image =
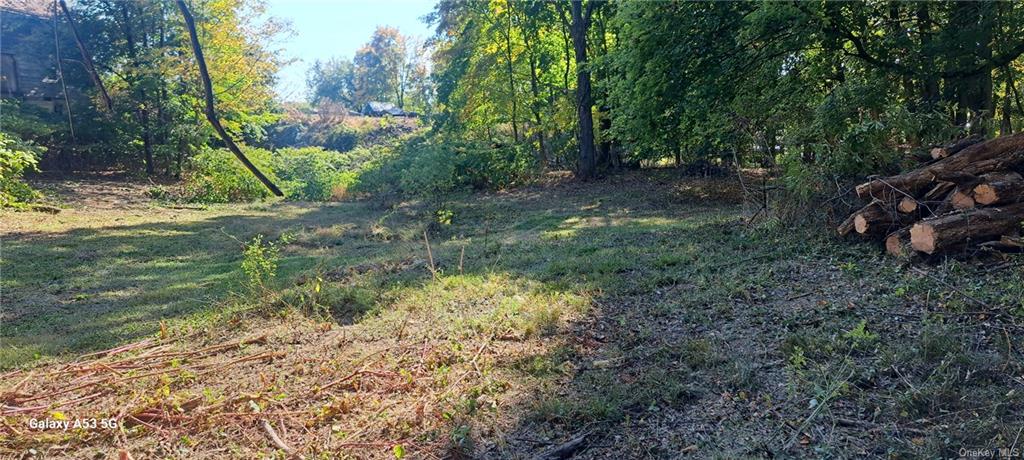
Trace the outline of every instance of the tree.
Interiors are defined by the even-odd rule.
[[[376,29],[369,42],[358,50],[353,60],[355,68],[355,84],[358,102],[363,103],[374,100],[392,102],[401,107],[404,103],[403,98],[401,80],[401,73],[406,54],[406,40],[396,28],[381,26]]]
[[[572,35],[577,69],[577,81],[576,96],[579,124],[579,176],[584,179],[591,179],[595,177],[597,169],[593,127],[593,101],[591,91],[590,70],[587,66],[587,32],[596,1],[592,0],[587,3],[585,13],[582,0],[571,0],[571,7],[572,20],[570,30]]]
[[[184,18],[189,35],[192,49],[197,62],[202,83],[205,103],[205,113],[206,117],[228,148],[251,173],[255,176],[276,196],[283,196],[283,192],[272,182],[246,157],[223,127],[216,113],[214,103],[213,84],[212,84],[196,29],[195,21],[184,0],[177,0],[177,4]]]
[[[356,108],[356,96],[355,67],[351,61],[338,58],[332,58],[323,62],[316,60],[307,74],[307,84],[310,102],[317,104],[324,100],[341,103],[351,108]]]

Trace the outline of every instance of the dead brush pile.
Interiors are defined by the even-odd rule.
[[[248,458],[281,455],[349,455],[361,458],[394,458],[414,454],[418,458],[447,458],[473,448],[472,439],[481,434],[473,420],[496,418],[497,408],[518,397],[495,362],[538,351],[544,345],[512,330],[486,329],[474,338],[464,332],[437,333],[425,327],[438,322],[427,311],[416,314],[389,316],[384,327],[341,326],[293,314],[283,320],[261,316],[239,319],[224,332],[171,333],[83,356],[72,362],[9,372],[0,377],[0,457],[44,457],[199,458]],[[484,309],[502,302],[483,299],[480,303]],[[57,426],[34,427],[42,420]]]

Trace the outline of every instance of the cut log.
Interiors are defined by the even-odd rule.
[[[1017,172],[1013,171],[1002,171],[1000,172],[995,172],[982,175],[979,179],[983,182],[990,182],[1009,181],[1024,180],[1024,176]]]
[[[837,233],[841,236],[845,236],[852,232],[854,228],[854,220],[857,213],[853,213],[848,216],[837,228]]]
[[[982,136],[978,135],[973,135],[943,147],[936,147],[930,150],[930,152],[932,159],[939,159],[948,157],[984,140]]]
[[[911,245],[913,249],[930,254],[965,243],[980,242],[996,239],[1017,229],[1024,219],[1024,202],[1002,207],[986,208],[977,208],[960,213],[947,215],[923,220],[913,226],[910,231]]]
[[[886,251],[891,255],[898,257],[903,257],[911,255],[913,252],[910,242],[910,227],[905,227],[895,232],[891,233],[886,237],[885,242]]]
[[[949,200],[950,203],[954,209],[962,210],[974,208],[976,203],[970,190],[965,190],[957,186],[957,189],[950,195]]]
[[[918,208],[918,201],[910,197],[904,197],[897,206],[898,211],[902,213],[907,214],[914,213]]]
[[[1024,164],[1024,132],[1012,135],[999,137],[986,142],[975,144],[963,149],[960,153],[946,157],[931,164],[900,175],[872,180],[856,187],[856,193],[862,198],[888,199],[893,200],[906,195],[916,196],[934,182],[959,174],[979,175],[1000,170],[1012,169],[1012,167]]]
[[[855,230],[857,221],[859,216],[868,215],[875,215],[882,211],[883,202],[876,200],[856,211],[852,213],[836,228],[840,236],[845,236]]]
[[[1019,173],[1012,172],[1006,173],[994,173],[983,176],[983,183],[978,185],[973,189],[974,197],[978,204],[985,205],[989,205],[1016,202],[1024,200],[1024,180]]]
[[[867,236],[879,236],[891,231],[894,224],[898,224],[900,220],[908,218],[907,216],[901,216],[894,210],[892,205],[877,200],[854,214],[854,229],[859,234]]]

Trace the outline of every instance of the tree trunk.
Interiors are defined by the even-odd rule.
[[[513,53],[511,40],[513,5],[511,0],[507,1],[508,13],[508,25],[505,36],[506,42],[508,82],[509,86],[511,106],[511,123],[515,142],[519,143],[519,136],[517,122],[517,97],[515,89],[513,57]]]
[[[537,70],[537,62],[536,51],[529,41],[529,32],[524,26],[522,29],[524,45],[526,46],[528,54],[530,67],[530,79],[531,91],[533,98],[530,105],[536,125],[536,134],[538,145],[538,163],[541,169],[546,169],[547,165],[548,159],[541,113],[541,98],[539,86],[539,78]]]
[[[197,33],[194,19],[184,0],[177,0],[177,4],[184,18],[189,33],[191,44],[198,66],[204,90],[205,108],[205,114],[207,119],[232,153],[236,156],[251,173],[255,176],[276,196],[283,196],[282,191],[262,173],[244,154],[234,142],[220,123],[215,111],[212,83],[207,68]]]
[[[139,100],[137,100],[137,106],[135,111],[142,131],[141,135],[143,146],[143,153],[146,171],[147,175],[154,175],[155,169],[152,148],[151,136],[149,118],[146,105],[146,93],[144,89],[139,88]],[[126,40],[128,54],[133,66],[137,69],[142,65],[138,58],[134,36],[131,25],[131,16],[128,9],[131,4],[126,2],[121,5],[121,10],[123,25],[123,30]],[[134,90],[140,86],[138,80],[133,78],[129,85]]]
[[[113,112],[112,101],[103,83],[95,69],[92,58],[80,36],[77,27],[67,6],[65,0],[59,0],[59,4],[72,30],[77,46],[79,50],[88,74],[96,87],[100,92],[105,107],[108,112]]]
[[[152,142],[152,135],[150,126],[149,113],[147,108],[143,106],[139,110],[139,116],[142,127],[142,136],[145,159],[146,175],[152,175],[155,173],[155,169]],[[146,98],[146,92],[142,89],[140,93],[143,100]]]
[[[920,48],[924,54],[925,69],[936,69],[934,62],[935,61],[931,47],[931,39],[932,29],[928,2],[921,2],[917,4],[916,18],[917,26],[920,39]],[[929,107],[932,107],[939,102],[940,91],[939,90],[939,80],[935,72],[933,71],[928,73],[923,77],[922,84],[922,98]]]
[[[978,208],[968,211],[924,220],[914,225],[910,231],[912,248],[930,254],[941,250],[972,242],[980,242],[998,238],[1018,228],[1024,217],[1024,202],[997,208]]]
[[[577,71],[577,104],[579,123],[579,173],[581,178],[586,179],[594,178],[596,174],[596,159],[594,141],[591,86],[590,73],[587,64],[587,44],[586,32],[593,6],[593,0],[588,4],[586,13],[583,12],[582,0],[571,0],[572,23],[570,28],[575,52]]]
[[[1002,119],[1000,127],[1000,135],[1008,135],[1013,133],[1013,130],[1011,116],[1012,107],[1011,102],[1011,82],[1008,74],[1005,81],[1003,100],[1002,113]]]
[[[970,35],[975,38],[960,44],[966,48],[958,60],[965,65],[970,65],[976,60],[989,60],[992,56],[991,44],[994,28],[995,5],[990,2],[955,2],[953,14],[955,24],[952,25],[963,30],[976,32]],[[993,90],[992,69],[988,68],[984,71],[968,77],[961,77],[956,80],[957,101],[961,111],[965,110],[969,113],[961,113],[958,121],[970,122],[970,133],[983,134],[987,132],[993,115]]]

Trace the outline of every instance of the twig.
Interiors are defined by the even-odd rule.
[[[268,435],[276,447],[286,452],[289,456],[294,454],[295,450],[286,444],[279,436],[267,420],[262,420],[262,426],[264,430]]]
[[[426,230],[424,230],[423,235],[425,243],[428,256],[429,264],[432,275],[434,279],[437,279],[437,273],[434,261]]]
[[[141,341],[116,347],[106,350],[85,354],[78,357],[79,360],[86,358],[95,356],[100,357],[112,356],[113,355],[139,348],[143,348],[152,344],[153,343],[151,339],[146,339]]]
[[[988,304],[969,295],[952,285],[939,278],[932,275],[926,271],[912,266],[912,270],[933,280],[941,284],[950,289],[954,292],[971,301],[990,310],[999,310],[992,307]]]
[[[541,454],[536,457],[537,460],[546,459],[565,459],[571,457],[584,446],[587,437],[591,433],[587,431]]]

